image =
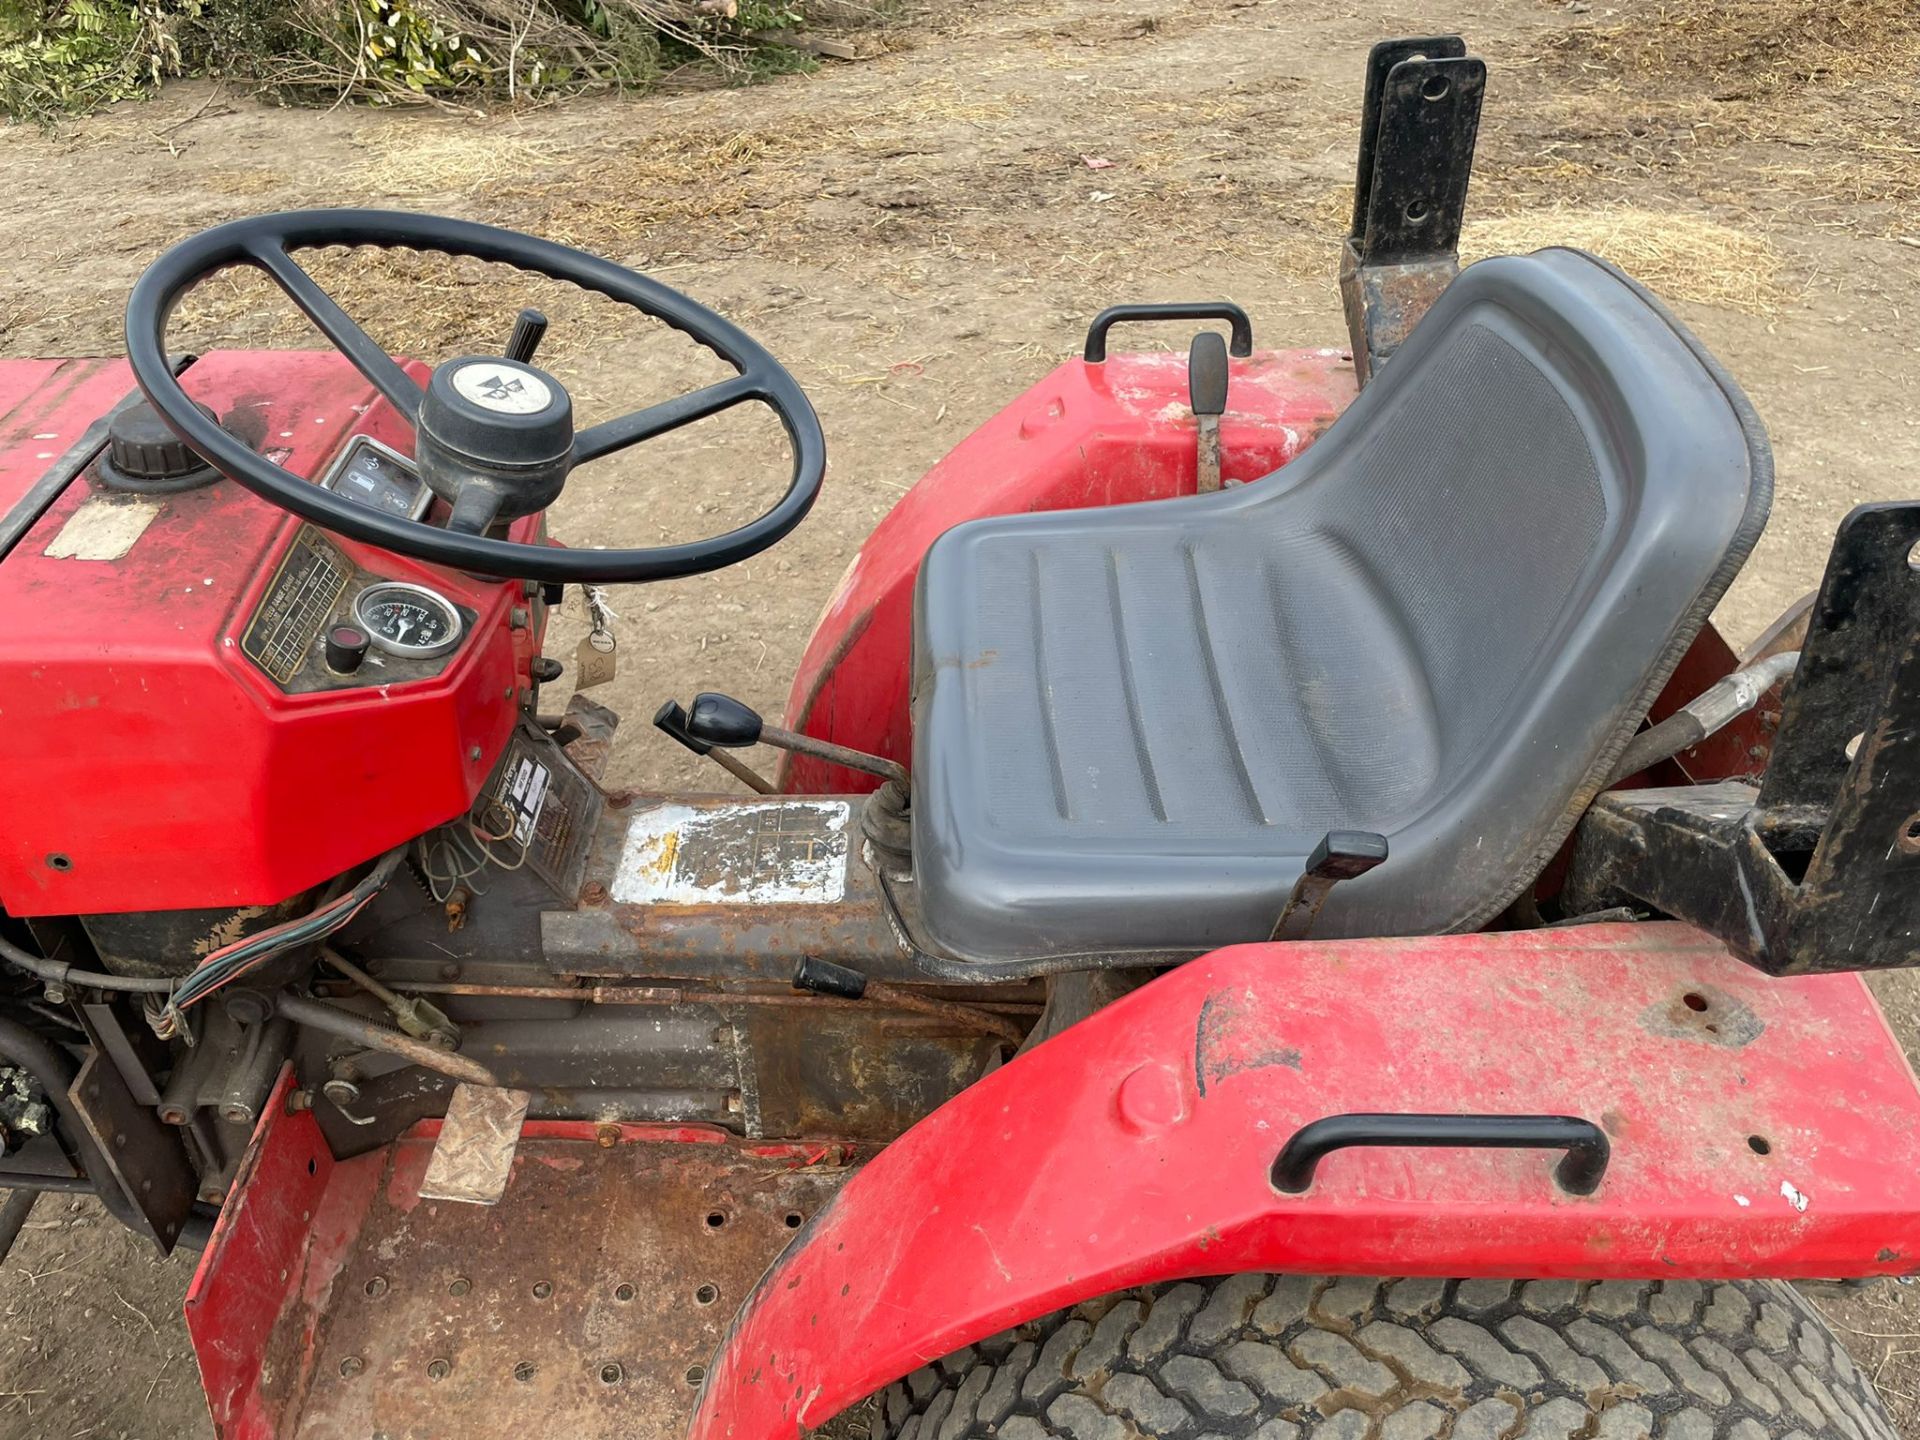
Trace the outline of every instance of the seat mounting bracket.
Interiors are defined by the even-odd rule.
[[[1461,36],[1385,40],[1373,46],[1368,62],[1352,226],[1343,246],[1339,282],[1357,377],[1362,386],[1397,349],[1426,310],[1458,272],[1458,248],[1487,72],[1483,59],[1468,55]]]
[[[1920,556],[1920,503],[1894,502],[1860,506],[1842,521],[1810,619],[1800,661],[1784,693],[1778,731],[1759,786],[1733,779],[1710,785],[1608,791],[1581,821],[1563,900],[1570,913],[1593,912],[1624,902],[1646,905],[1706,930],[1751,964],[1774,975],[1869,970],[1920,965],[1920,735],[1920,591],[1913,574]]]

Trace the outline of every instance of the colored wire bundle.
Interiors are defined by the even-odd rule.
[[[261,931],[210,953],[193,971],[183,978],[157,1017],[153,1028],[165,1039],[182,1032],[181,1017],[185,1010],[264,962],[293,948],[320,940],[345,926],[378,895],[394,874],[408,847],[403,845],[382,856],[364,877],[346,892],[308,914]]]

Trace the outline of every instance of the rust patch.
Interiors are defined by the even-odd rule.
[[[1732,1049],[1745,1048],[1763,1035],[1766,1025],[1745,1002],[1715,988],[1702,985],[1689,988],[1647,1008],[1640,1017],[1640,1026],[1649,1033],[1666,1038],[1695,1040]]]
[[[736,1145],[620,1143],[527,1137],[506,1193],[494,1209],[422,1201],[401,1209],[389,1196],[416,1188],[432,1143],[412,1140],[359,1162],[389,1165],[380,1193],[347,1243],[349,1258],[310,1324],[313,1380],[298,1424],[287,1432],[301,1440],[365,1440],[366,1435],[565,1435],[571,1440],[679,1440],[723,1329],[769,1263],[838,1188],[845,1171],[756,1156]]]

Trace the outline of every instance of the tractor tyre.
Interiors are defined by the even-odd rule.
[[[1789,1285],[1773,1281],[1637,1282],[1389,1280],[1247,1274],[1144,1288],[1053,1314],[923,1367],[875,1397],[874,1440],[1227,1440],[1814,1440],[1899,1440],[1878,1396],[1816,1311]]]

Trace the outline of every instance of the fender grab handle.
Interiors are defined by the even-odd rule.
[[[1362,1146],[1563,1149],[1567,1152],[1553,1173],[1557,1185],[1567,1193],[1585,1197],[1597,1192],[1611,1157],[1610,1141],[1600,1127],[1582,1118],[1548,1115],[1360,1114],[1329,1116],[1303,1126],[1286,1143],[1272,1165],[1271,1182],[1280,1193],[1301,1194],[1310,1189],[1318,1163],[1334,1150]]]
[[[1103,363],[1107,357],[1107,333],[1115,323],[1127,321],[1213,319],[1227,321],[1230,326],[1230,355],[1244,359],[1252,354],[1252,327],[1250,317],[1241,306],[1228,301],[1121,304],[1107,308],[1096,316],[1087,332],[1083,353],[1084,362],[1091,364]]]

